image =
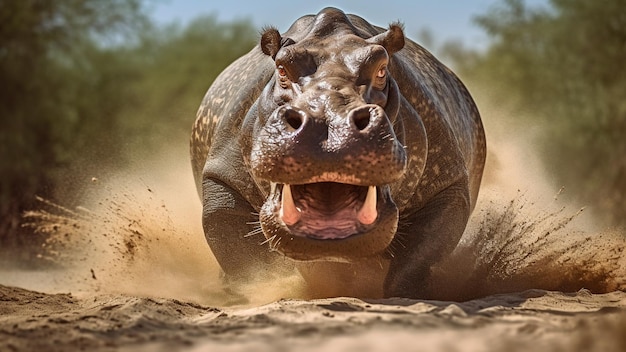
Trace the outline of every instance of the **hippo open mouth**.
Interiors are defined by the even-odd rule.
[[[295,185],[283,184],[277,186],[280,196],[280,201],[278,205],[277,214],[280,219],[289,229],[291,233],[297,236],[327,240],[348,238],[353,235],[365,232],[374,224],[378,216],[377,203],[378,196],[377,187],[373,186],[362,186],[332,182],[321,182],[312,184]]]
[[[260,224],[267,242],[271,250],[276,250],[293,259],[310,261],[315,260],[349,262],[355,258],[372,256],[384,252],[391,242],[397,230],[398,216],[398,209],[392,198],[390,185],[365,186],[339,182],[335,180],[322,180],[315,182],[300,184],[278,183],[271,182],[270,193],[260,212]]]

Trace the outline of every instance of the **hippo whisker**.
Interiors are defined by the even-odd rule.
[[[395,138],[393,138],[392,134],[387,134],[383,136],[382,135],[381,140],[389,140],[390,142],[394,142],[395,140]]]
[[[407,247],[405,243],[404,244],[404,239],[407,234],[402,232],[396,232],[396,236],[386,249],[386,253],[389,257],[394,258],[396,257],[396,253],[398,253],[402,249],[406,249]]]
[[[258,235],[263,233],[263,231],[261,227],[259,225],[259,227],[252,230],[245,235],[243,236],[246,238]]]
[[[395,249],[394,247],[393,249],[391,244],[388,248],[387,247],[384,254],[388,257],[392,259],[395,258]]]
[[[270,241],[269,244],[269,248],[271,252],[275,252],[278,251],[279,246],[282,239],[283,238],[279,237],[275,240],[277,241]],[[273,238],[276,237],[275,235]]]
[[[277,235],[275,235],[271,237],[266,239],[267,240],[262,241],[259,245],[263,246],[264,245],[270,243],[270,247],[271,249],[271,245],[272,241],[276,239],[277,237]]]

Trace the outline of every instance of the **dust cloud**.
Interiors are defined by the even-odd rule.
[[[302,280],[297,274],[264,279],[259,283],[235,287],[225,284],[217,264],[204,238],[201,226],[201,205],[196,191],[187,157],[164,152],[159,160],[147,162],[112,179],[100,179],[95,175],[84,177],[90,191],[82,207],[71,209],[41,199],[42,208],[25,214],[25,225],[49,236],[40,254],[58,266],[43,273],[3,273],[3,283],[46,292],[69,292],[73,294],[112,293],[176,299],[215,306],[257,305],[283,298],[307,297]],[[432,298],[461,301],[497,293],[516,292],[533,288],[572,292],[584,287],[595,293],[626,289],[625,235],[617,230],[599,230],[581,207],[565,204],[560,195],[563,191],[551,183],[543,172],[533,147],[533,128],[517,126],[497,117],[507,112],[490,109],[485,115],[489,154],[479,200],[462,241],[452,255],[433,269],[429,284]]]
[[[41,208],[25,213],[23,224],[37,232],[46,234],[47,240],[40,252],[42,259],[52,263],[52,269],[42,272],[3,272],[3,283],[45,292],[71,292],[75,295],[104,294],[123,294],[135,296],[169,298],[215,306],[244,305],[257,305],[298,295],[302,282],[298,275],[262,279],[263,291],[252,285],[227,285],[221,276],[219,267],[205,240],[201,225],[201,205],[194,183],[188,159],[166,154],[159,160],[145,163],[136,168],[110,179],[101,179],[96,176],[85,176],[86,197],[82,206],[71,209],[40,198]]]
[[[466,300],[498,293],[518,292],[528,289],[541,289],[570,292],[584,288],[596,293],[600,293],[626,289],[626,236],[622,229],[605,229],[598,226],[586,208],[563,199],[567,190],[546,175],[539,159],[535,141],[541,131],[540,126],[527,125],[520,119],[512,119],[507,109],[483,103],[481,111],[488,139],[488,154],[486,167],[477,204],[460,244],[448,259],[433,269],[433,277],[430,283],[431,294],[439,299]]]

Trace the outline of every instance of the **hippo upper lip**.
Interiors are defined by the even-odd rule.
[[[333,182],[318,182],[300,185],[294,185],[284,184],[279,187],[273,186],[274,191],[279,189],[281,193],[278,207],[277,216],[289,229],[295,235],[318,239],[339,239],[346,238],[361,232],[375,223],[378,216],[377,205],[378,191],[376,186],[362,186]]]

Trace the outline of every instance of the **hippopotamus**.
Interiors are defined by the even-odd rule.
[[[203,206],[202,220],[205,237],[226,278],[245,281],[266,274],[276,275],[289,266],[300,272],[313,296],[396,297],[427,298],[436,294],[429,290],[430,270],[457,246],[476,202],[486,155],[485,135],[479,113],[468,91],[455,74],[422,47],[405,37],[402,24],[393,22],[386,28],[376,27],[357,15],[348,15],[335,8],[325,8],[316,15],[302,16],[282,35],[275,27],[264,28],[257,46],[226,68],[210,86],[198,111],[191,138],[191,156],[193,172]]]

